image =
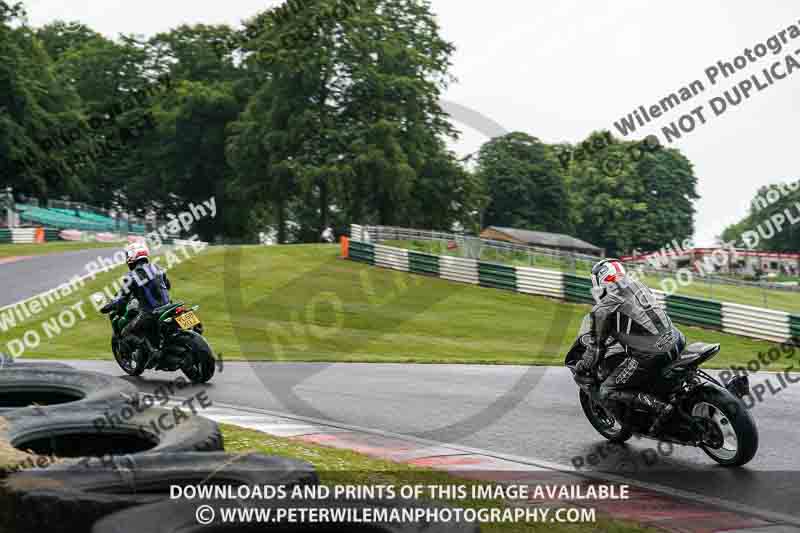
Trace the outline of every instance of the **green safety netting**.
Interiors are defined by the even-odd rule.
[[[123,223],[118,226],[117,221],[112,218],[86,211],[57,208],[43,208],[17,204],[17,209],[22,220],[60,229],[74,229],[90,231],[117,231],[127,226]],[[145,233],[145,226],[141,224],[131,224],[130,232]]]

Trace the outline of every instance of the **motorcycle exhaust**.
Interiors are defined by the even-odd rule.
[[[745,396],[750,394],[749,380],[748,376],[737,376],[724,386],[732,394],[737,397],[741,399]]]

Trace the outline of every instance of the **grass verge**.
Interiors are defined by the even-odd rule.
[[[547,298],[478,287],[382,269],[338,259],[338,247],[327,245],[268,247],[213,247],[169,270],[173,300],[187,300],[200,305],[199,315],[206,327],[206,335],[214,348],[228,360],[517,364],[560,365],[589,306],[565,303]],[[43,342],[25,351],[24,357],[110,359],[110,324],[89,304],[89,295],[106,287],[121,271],[101,275],[78,291],[47,307],[42,313],[11,328],[0,326],[0,350],[15,355],[7,346],[30,329],[37,331]],[[690,342],[722,342],[724,351],[707,366],[725,368],[732,364],[745,364],[770,347],[770,343],[692,327],[681,327]],[[86,318],[57,334],[47,334],[41,322],[55,323],[64,309],[82,300]],[[771,367],[782,370],[780,360]]]
[[[30,244],[4,244],[0,245],[0,258],[19,256],[32,256],[90,249],[115,247],[119,247],[120,243],[80,242],[46,242],[48,243]]]
[[[321,483],[332,486],[338,484],[365,485],[440,485],[444,486],[471,485],[479,483],[432,470],[373,458],[350,451],[330,448],[302,442],[292,439],[276,437],[251,430],[229,425],[221,425],[228,453],[246,453],[257,452],[301,460],[314,464],[319,474]],[[635,524],[598,517],[598,522],[589,524],[530,524],[526,523],[508,524],[483,524],[481,530],[485,533],[522,533],[555,532],[592,533],[596,532],[625,533],[655,532],[655,530],[641,527]],[[506,504],[499,500],[482,500],[468,499],[446,502],[455,507],[466,508],[505,508]]]

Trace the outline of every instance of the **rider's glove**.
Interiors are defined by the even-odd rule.
[[[100,309],[101,314],[107,314],[111,312],[115,306],[115,302],[112,302],[107,304]]]
[[[596,363],[597,357],[597,350],[595,346],[588,346],[581,360],[576,365],[575,369],[578,374],[587,374],[591,373],[594,369]]]

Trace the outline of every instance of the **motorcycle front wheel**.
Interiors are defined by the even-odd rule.
[[[607,411],[604,407],[593,401],[585,391],[581,389],[579,394],[580,398],[580,402],[585,415],[593,427],[604,437],[610,441],[616,443],[623,443],[630,439],[632,435],[632,431],[615,418],[613,414]]]
[[[122,370],[126,372],[128,375],[136,377],[141,375],[145,371],[144,363],[140,362],[134,360],[131,354],[124,353],[118,337],[113,336],[111,340],[111,345],[113,354],[116,361]]]

